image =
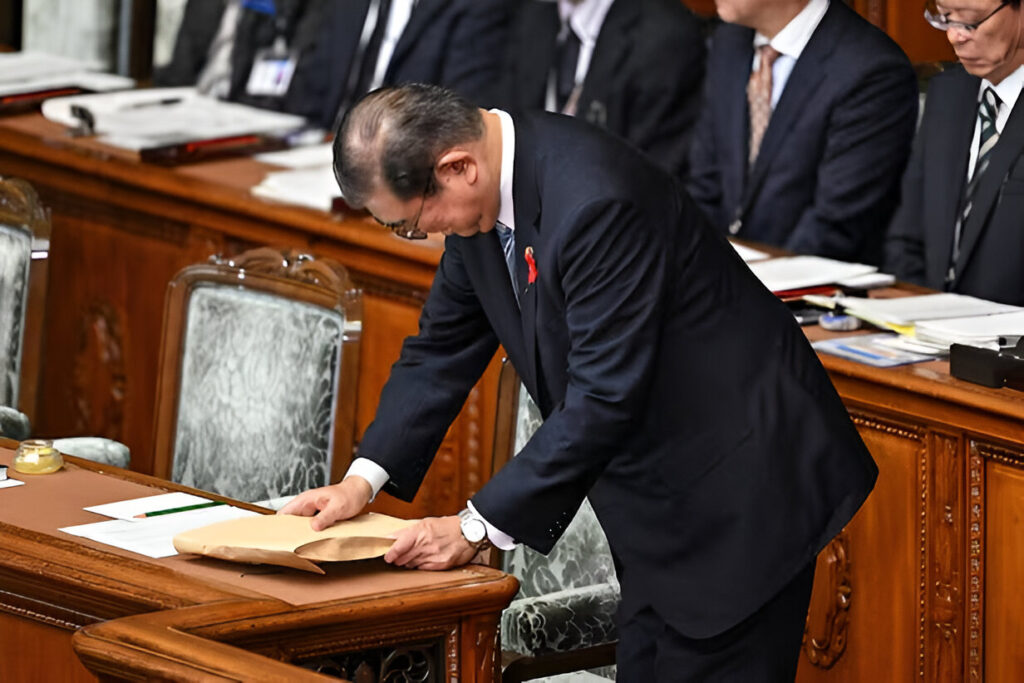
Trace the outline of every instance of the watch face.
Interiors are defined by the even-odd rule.
[[[471,543],[477,543],[483,540],[486,535],[486,527],[482,521],[478,519],[463,519],[460,524],[461,530],[465,538]]]

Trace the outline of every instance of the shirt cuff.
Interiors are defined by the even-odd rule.
[[[356,458],[351,464],[343,479],[354,475],[362,478],[370,484],[372,490],[372,494],[369,502],[372,502],[389,479],[388,473],[378,464],[367,458]]]
[[[508,551],[514,549],[515,545],[515,540],[510,536],[495,527],[484,518],[476,509],[471,501],[467,501],[467,507],[473,516],[481,520],[485,525],[488,538],[492,544],[499,549]]]

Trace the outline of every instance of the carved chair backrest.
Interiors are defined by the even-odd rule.
[[[166,304],[157,398],[155,474],[195,487],[241,500],[256,501],[291,495],[340,477],[351,456],[361,317],[361,292],[352,285],[344,268],[335,263],[298,253],[263,248],[229,259],[215,257],[208,263],[187,267],[170,282]]]
[[[50,232],[49,217],[31,186],[20,179],[0,178],[0,405],[17,408],[31,415],[35,397],[39,342],[46,281],[46,247]]]

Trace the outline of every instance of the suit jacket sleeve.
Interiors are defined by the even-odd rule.
[[[421,317],[419,335],[406,339],[401,353],[381,394],[375,419],[367,429],[359,446],[359,456],[371,459],[388,472],[390,478],[383,490],[406,502],[412,500],[448,428],[460,410],[468,394],[497,350],[497,338],[484,314],[464,268],[456,240],[449,239]]]
[[[664,49],[654,49],[640,66],[631,90],[629,120],[626,135],[627,139],[650,156],[662,167],[679,178],[685,177],[688,169],[691,134],[698,116],[705,65],[705,45],[695,21],[682,27],[686,30],[673,32],[671,44]]]
[[[620,452],[648,399],[663,320],[664,294],[670,245],[664,237],[667,232],[659,216],[647,215],[629,203],[606,201],[582,206],[571,228],[558,238],[556,261],[560,285],[569,337],[566,394],[527,444],[472,500],[478,511],[496,527],[543,553],[549,551],[610,459]],[[544,344],[543,325],[538,327],[538,344]]]
[[[717,114],[713,106],[715,94],[715,81],[713,67],[710,63],[699,113],[692,137],[689,154],[689,163],[686,189],[712,225],[723,230],[727,223],[723,207],[722,185],[723,181],[720,160],[723,151],[716,148],[714,118]]]
[[[924,285],[926,279],[924,225],[924,148],[927,143],[928,119],[927,115],[915,140],[910,161],[903,177],[900,204],[889,227],[886,244],[885,269],[902,280]]]
[[[908,63],[894,63],[890,61],[878,65],[854,83],[837,102],[831,114],[822,159],[817,171],[815,201],[805,210],[784,246],[793,251],[849,259],[868,253],[874,256],[868,260],[880,262],[884,233],[898,197],[897,187],[908,158],[917,118],[918,95],[914,74]]]
[[[516,0],[457,0],[462,6],[459,17],[444,47],[445,55],[440,84],[455,90],[477,105],[486,108],[498,106],[498,85],[501,78],[504,46],[508,38],[508,31]]]

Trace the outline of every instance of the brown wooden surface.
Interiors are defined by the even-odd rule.
[[[153,473],[155,403],[162,318],[167,284],[179,270],[219,252],[230,256],[259,245],[306,250],[341,262],[364,292],[363,338],[356,406],[356,442],[373,417],[378,395],[405,337],[417,331],[418,317],[442,250],[439,238],[413,243],[396,238],[364,216],[337,216],[255,198],[248,189],[274,168],[249,159],[227,159],[167,169],[141,163],[132,155],[87,139],[70,139],[63,129],[36,114],[0,118],[0,172],[31,181],[52,212],[53,228],[38,412],[34,425],[37,434],[53,436],[96,435],[124,441],[132,450],[132,470]],[[374,503],[375,510],[405,517],[455,513],[488,477],[498,365],[496,359],[451,429],[416,500],[409,505],[384,496]]]
[[[379,560],[335,568],[322,577],[284,568],[264,575],[257,569],[220,561],[204,568],[180,557],[154,560],[58,532],[57,525],[103,520],[81,506],[169,490],[187,490],[159,479],[70,459],[66,469],[52,475],[11,475],[27,482],[23,487],[0,490],[5,495],[0,518],[0,620],[4,681],[90,680],[72,654],[70,643],[92,673],[115,680],[321,680],[295,663],[381,648],[394,649],[429,641],[441,656],[441,680],[491,681],[496,670],[497,617],[517,588],[515,580],[490,568],[473,566],[448,572],[420,572],[392,570]],[[0,445],[0,464],[9,464],[12,455],[9,441]],[[297,593],[286,589],[288,583],[300,583]]]

